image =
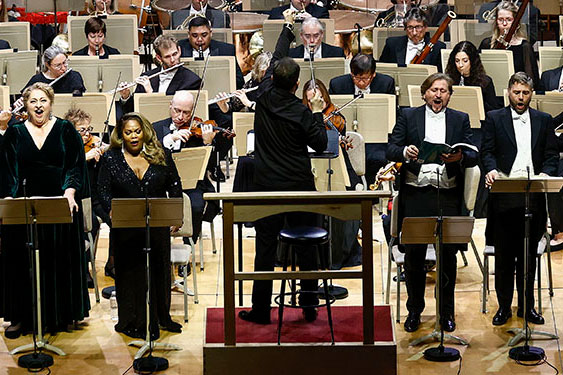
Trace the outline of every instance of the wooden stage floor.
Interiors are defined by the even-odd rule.
[[[480,313],[480,298],[481,276],[472,251],[466,253],[469,264],[466,268],[458,255],[458,272],[456,292],[456,334],[469,341],[469,347],[452,345],[460,350],[463,358],[461,374],[555,374],[554,370],[546,364],[533,367],[525,367],[517,364],[508,358],[508,349],[506,342],[513,336],[505,332],[508,327],[521,327],[522,320],[515,317],[517,309],[513,309],[514,317],[503,327],[492,327],[491,320],[498,306],[493,289],[489,298],[489,312],[485,314]],[[104,299],[99,304],[95,303],[93,290],[89,290],[92,306],[89,317],[72,332],[59,333],[49,341],[67,352],[67,357],[54,356],[55,365],[51,368],[53,374],[134,374],[130,366],[137,348],[128,347],[129,338],[114,331],[110,314],[109,301]],[[203,355],[204,311],[207,306],[222,306],[223,300],[221,251],[213,255],[209,238],[205,238],[205,272],[198,272],[200,303],[196,306],[190,297],[189,322],[185,324],[181,335],[162,332],[160,340],[180,345],[184,350],[158,353],[169,360],[170,368],[164,372],[169,375],[180,374],[203,374]],[[431,272],[427,278],[426,304],[421,327],[415,334],[406,333],[402,327],[406,313],[406,287],[401,285],[401,324],[397,326],[398,374],[456,374],[460,363],[436,363],[428,362],[422,358],[422,352],[436,342],[414,347],[408,346],[411,340],[431,332],[434,326],[434,312],[433,287],[435,274]],[[563,276],[561,272],[563,264],[563,251],[552,253],[555,296],[551,300],[546,288],[543,293],[545,325],[536,329],[555,333],[563,324]],[[17,341],[4,339],[3,330],[8,324],[2,321],[0,331],[0,374],[27,374],[26,370],[17,367],[17,356],[10,356],[9,350],[31,341],[31,336],[20,337]],[[375,304],[382,304],[384,300],[383,291],[387,261],[387,247],[381,249],[375,242],[374,246],[375,292]],[[559,340],[537,340],[532,343],[545,349],[548,361],[560,371],[562,367]],[[102,274],[107,254],[107,228],[100,239],[97,263],[99,283],[102,287],[112,284],[112,280]],[[350,297],[336,303],[339,305],[361,305],[360,281],[355,280],[339,283],[349,288]],[[254,248],[253,231],[245,228],[245,270],[252,270]],[[183,321],[183,297],[179,292],[173,292],[172,303],[173,318],[178,322]],[[477,220],[474,236],[480,252],[484,245],[484,220]],[[381,222],[376,220],[374,234],[379,240],[383,238]],[[245,305],[250,305],[251,283],[245,283]],[[547,288],[547,268],[544,258],[542,283]],[[220,237],[221,231],[220,218],[216,219],[216,232]],[[395,306],[396,297],[392,291],[391,304]],[[204,224],[204,233],[209,233],[208,225]],[[494,278],[490,276],[491,284],[494,289]],[[392,290],[396,287],[393,281]]]

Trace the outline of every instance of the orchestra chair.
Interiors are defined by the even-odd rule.
[[[0,84],[4,86],[10,86],[10,95],[20,95],[22,90],[25,86],[31,77],[38,73],[37,63],[38,55],[38,50],[22,51],[14,52],[8,49],[9,50],[0,50],[0,71],[1,79]]]
[[[296,270],[295,262],[296,256],[296,252],[294,246],[308,246],[315,247],[317,263],[321,269],[329,269],[327,245],[329,241],[329,234],[325,229],[316,227],[304,226],[286,229],[282,229],[278,235],[279,246],[283,259],[283,271],[287,271],[288,261],[290,257],[292,261],[291,268],[292,272]],[[308,293],[312,293],[317,294],[317,291],[307,291],[295,290],[294,279],[289,293],[285,293],[286,280],[282,279],[281,283],[280,294],[273,300],[279,305],[278,314],[278,345],[281,345],[281,335],[283,320],[284,307],[293,308],[303,308],[296,304],[296,297],[301,294]],[[328,278],[323,280],[324,299],[325,303],[320,302],[315,305],[311,305],[305,306],[314,308],[327,306],[327,316],[330,329],[332,345],[334,345],[334,337],[331,304],[335,302],[336,298],[329,293]],[[286,295],[290,297],[290,302],[286,304],[285,299]]]
[[[172,95],[168,96],[163,93],[137,93],[133,95],[135,113],[136,112],[141,113],[152,123],[165,119],[170,117],[170,103],[173,97]],[[208,94],[206,90],[202,90],[200,93],[200,97],[195,109],[195,116],[207,120],[209,116],[208,108],[207,104]],[[197,91],[188,91],[193,94],[194,98],[197,96]]]
[[[242,6],[244,11],[269,11],[273,8],[283,5],[279,0],[242,0]]]
[[[108,15],[104,20],[107,30],[106,35],[105,44],[117,49],[122,54],[138,54],[137,48],[139,47],[137,16],[134,14],[121,14],[119,15]],[[70,47],[70,51],[74,52],[82,48],[88,44],[84,30],[84,26],[86,22],[92,16],[68,16],[67,20],[68,24],[68,40]]]
[[[501,88],[502,87],[506,87],[510,78],[514,73],[513,53],[509,50],[491,49],[481,50],[480,56],[483,66],[488,75],[492,78],[495,87]]]
[[[92,133],[96,133],[100,134],[109,129],[105,129],[105,123],[110,107],[112,108],[109,119],[109,124],[115,124],[116,122],[115,105],[111,106],[112,95],[105,93],[91,93],[87,92],[80,96],[74,96],[71,94],[55,94],[55,100],[52,106],[52,110],[54,115],[60,118],[64,118],[65,113],[74,106],[83,110],[92,116],[91,126],[93,127]]]
[[[406,33],[404,29],[402,28],[375,27],[373,30],[373,56],[377,61],[382,54],[386,41],[386,39],[390,37],[404,36]],[[427,31],[431,36],[437,31],[438,27],[428,27]],[[439,39],[440,41],[444,42],[444,35],[442,34]]]
[[[212,39],[225,43],[234,44],[232,28],[213,28],[212,30],[213,34]],[[162,34],[170,35],[174,36],[178,41],[188,38],[188,29],[182,30],[175,30],[165,29]]]
[[[247,156],[247,137],[248,131],[253,129],[254,122],[254,118],[255,114],[252,112],[233,112],[233,130],[238,135],[234,138],[234,142],[236,149],[237,153],[237,157]]]
[[[453,90],[448,107],[455,110],[461,111],[468,114],[471,128],[481,128],[481,121],[485,120],[484,104],[482,94],[480,87],[472,86],[458,86],[454,85]],[[409,97],[409,102],[411,107],[417,107],[424,104],[420,94],[420,86],[408,85]]]
[[[346,74],[346,66],[350,64],[345,58],[339,57],[334,57],[330,58],[315,58],[313,62],[314,76],[317,79],[323,82],[327,87],[331,79],[338,76]],[[300,71],[299,80],[303,85],[312,78],[310,64],[309,60],[295,58],[294,60],[300,67]],[[297,90],[295,95],[301,98],[302,90]]]
[[[396,99],[395,95],[387,94],[366,94],[363,98],[358,100],[344,109],[341,113],[347,119],[347,129],[359,133],[363,136],[365,143],[387,143],[389,133],[391,133],[396,121]],[[353,99],[353,95],[332,95],[331,99],[335,105],[339,107]],[[374,122],[375,119],[379,120]]]
[[[184,299],[184,321],[188,323],[188,295],[194,296],[194,303],[198,305],[199,301],[197,283],[197,277],[195,255],[195,245],[191,237],[193,234],[191,205],[190,200],[187,194],[183,193],[183,223],[177,232],[171,234],[172,238],[176,238],[189,237],[189,244],[171,242],[171,264],[172,288],[177,288],[182,290]],[[187,267],[191,263],[193,279],[193,292],[187,286],[187,271],[184,271],[183,280],[175,280],[174,266],[178,265]]]
[[[537,104],[537,110],[548,113],[554,117],[560,114],[563,108],[563,92],[546,92],[545,95],[540,95],[534,94],[533,97]]]
[[[452,47],[462,41],[469,41],[478,47],[483,39],[491,35],[491,23],[480,23],[475,19],[455,19],[451,21],[449,26],[450,30],[450,44]],[[444,67],[447,65],[441,65]]]
[[[209,56],[209,60],[203,88],[208,92],[208,98],[213,98],[220,92],[224,92],[231,93],[236,91],[236,56]],[[180,59],[181,62],[185,64],[184,67],[189,69],[202,78],[206,60],[196,60],[192,57],[185,57]]]
[[[364,192],[368,190],[367,182],[365,176],[366,169],[365,154],[365,144],[363,136],[359,133],[355,132],[348,132],[347,130],[346,135],[350,140],[353,147],[347,150],[348,155],[353,169],[356,174],[361,178]]]
[[[561,67],[563,64],[563,47],[551,46],[538,46],[539,56],[539,64],[538,66],[540,75],[545,71]]]
[[[26,51],[31,50],[30,23],[28,22],[0,22],[0,38],[9,42],[12,49],[20,51]]]
[[[212,147],[201,147],[183,148],[180,152],[176,152],[172,154],[174,160],[181,180],[183,190],[195,189],[198,181],[204,179],[211,152]],[[202,238],[202,232],[201,230],[199,240],[200,264],[200,270],[204,271],[204,262]],[[214,222],[210,222],[213,252],[216,253]],[[196,272],[194,268],[192,272]]]
[[[378,63],[376,66],[376,72],[386,74],[394,78],[396,86],[396,93],[399,106],[406,107],[410,105],[409,101],[408,86],[411,85],[415,85],[420,86],[428,76],[438,71],[436,66],[420,64],[408,64],[410,65],[400,67],[392,63]]]
[[[263,34],[263,50],[268,51],[273,53],[275,49],[276,43],[284,25],[285,21],[281,19],[269,20],[270,19],[264,21],[262,30]],[[323,24],[325,31],[324,30],[323,42],[331,45],[335,45],[335,19],[318,19]],[[293,32],[295,36],[295,40],[291,43],[290,48],[294,48],[302,44],[300,36],[301,27],[302,23],[296,21]]]
[[[133,82],[141,74],[141,68],[139,56],[131,55],[110,55],[108,59],[100,59],[94,56],[74,56],[70,55],[68,60],[69,62],[69,67],[79,72],[82,76],[87,92],[103,92],[110,93],[116,87],[118,79],[122,82]],[[116,98],[119,98],[119,94],[116,94]]]
[[[93,280],[95,292],[96,303],[100,303],[100,296],[97,278],[97,273],[95,264],[96,260],[97,247],[100,233],[99,229],[95,238],[93,238],[92,231],[93,227],[93,223],[92,204],[91,197],[89,197],[82,199],[82,209],[84,225],[84,231],[87,235],[86,245],[86,249],[89,253],[89,261],[91,268],[92,275],[91,276]],[[96,216],[96,220],[98,219]]]
[[[10,106],[10,87],[8,86],[0,86],[0,104],[1,108],[0,109],[8,109]]]

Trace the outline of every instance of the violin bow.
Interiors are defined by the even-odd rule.
[[[191,127],[192,122],[195,115],[196,108],[200,97],[200,94],[204,85],[206,73],[209,61],[210,53],[205,60],[204,68],[202,73],[200,85],[197,92],[196,97],[190,118],[188,123]]]
[[[113,91],[113,95],[110,103],[110,107],[105,121],[104,122],[104,126],[103,130],[102,135],[100,138],[100,147],[103,142],[103,138],[106,133],[108,136],[108,144],[110,140],[110,136],[108,132],[110,115],[112,111],[115,99],[117,93],[117,89],[119,85],[122,72],[120,70],[117,80],[115,88]]]

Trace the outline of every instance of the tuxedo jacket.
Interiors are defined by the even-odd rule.
[[[0,39],[0,49],[11,49],[11,47],[8,41]]]
[[[209,21],[212,28],[230,28],[230,18],[228,13],[222,11],[214,8],[208,5],[206,9],[205,16]],[[175,11],[172,14],[172,25],[174,29],[181,25],[184,21],[190,14],[190,7],[186,8]]]
[[[331,79],[329,86],[329,94],[355,94],[355,87],[352,78],[350,74],[345,74]],[[370,93],[379,93],[395,95],[395,82],[393,78],[387,75],[380,73],[376,73],[376,74],[370,85]]]
[[[559,89],[559,84],[561,75],[563,70],[563,66],[561,67],[545,71],[542,73],[539,86],[537,91],[550,91]]]
[[[189,69],[180,66],[176,72],[171,81],[166,91],[166,95],[174,95],[177,90],[198,90],[201,82],[200,77]],[[116,103],[121,103],[122,113],[123,114],[134,111],[134,103],[132,95],[125,103],[118,102]],[[150,79],[151,86],[154,92],[158,92],[160,81],[159,75]],[[143,76],[149,76],[159,72],[161,68],[159,67],[146,72],[142,73]],[[145,93],[146,91],[142,85],[137,85],[135,93]]]
[[[307,13],[316,18],[330,18],[329,12],[327,8],[319,6],[315,4],[310,3],[305,9]],[[283,14],[285,10],[290,8],[290,4],[285,5],[271,9],[269,19],[284,19]]]
[[[402,36],[387,38],[385,45],[379,60],[380,62],[389,63],[396,63],[400,65],[404,64],[408,64],[411,62],[405,62],[408,39],[406,35]],[[434,65],[438,67],[438,71],[442,72],[441,55],[441,50],[447,47],[442,41],[438,41],[423,62],[423,64],[430,65]],[[427,44],[430,40],[430,36],[427,32],[423,40]]]
[[[406,160],[403,154],[405,146],[413,145],[420,149],[420,147],[425,137],[425,110],[426,104],[419,107],[414,107],[404,108],[401,112],[390,136],[386,152],[387,160],[398,162],[405,162]],[[445,143],[452,145],[461,142],[471,144],[472,132],[470,126],[468,114],[448,108],[445,110],[446,128],[446,136]],[[462,149],[463,157],[461,161],[446,164],[446,169],[448,177],[456,177],[456,182],[458,187],[462,187],[463,183],[464,169],[477,165],[478,160],[478,156],[477,152],[467,149]],[[421,164],[415,162],[403,163],[403,166],[400,172],[409,171],[416,175],[420,172]]]
[[[322,58],[339,57],[345,57],[343,49],[339,47],[330,45],[323,42],[321,44],[321,54]],[[304,58],[304,46],[303,44],[299,46],[291,49],[290,48],[288,56],[294,58]]]
[[[108,59],[110,54],[111,55],[116,55],[120,54],[119,50],[117,49],[104,44],[103,47],[105,54],[102,56],[100,56],[100,59]],[[89,46],[87,44],[86,46],[74,52],[72,55],[77,56],[88,56],[88,50]]]
[[[488,112],[483,127],[483,135],[481,157],[485,174],[495,169],[509,176],[517,154],[517,146],[510,107],[505,107],[500,109]],[[532,161],[536,175],[542,172],[550,175],[557,175],[559,156],[551,115],[530,108],[531,131]]]
[[[209,47],[211,57],[212,56],[235,56],[236,59],[236,54],[235,45],[214,40],[212,39]],[[181,39],[178,43],[181,48],[181,57],[193,57],[193,49],[189,42],[189,39]],[[241,89],[244,84],[244,78],[241,70],[235,58],[236,81],[236,85],[237,89]]]

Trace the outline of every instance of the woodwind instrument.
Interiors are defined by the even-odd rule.
[[[529,0],[523,0],[513,21],[508,31],[501,36],[494,42],[493,49],[507,49],[514,34],[517,30],[520,25],[521,18],[523,17],[524,13],[529,2]]]
[[[417,52],[417,54],[409,64],[421,64],[428,55],[432,50],[434,46],[438,41],[440,37],[445,31],[452,19],[454,19],[458,16],[452,11],[448,11],[446,19],[441,23],[438,29],[435,33],[431,38],[427,45],[424,47],[422,51]]]
[[[167,73],[176,69],[177,69],[185,64],[184,63],[180,63],[164,70],[162,70],[147,77],[149,80],[162,74]],[[128,89],[137,85],[137,83],[135,82],[131,82],[126,84],[126,86],[111,90],[107,92],[107,93],[111,95],[117,92],[124,91],[122,90]]]
[[[208,100],[207,105],[209,105],[214,104],[223,100],[229,99],[236,96],[237,95],[235,92],[227,94],[225,97],[219,98],[214,98],[210,100]],[[246,93],[254,91],[258,89],[259,87],[260,86],[256,86],[254,87],[248,88],[244,88],[240,90],[236,90],[238,91],[242,91],[244,93]]]

